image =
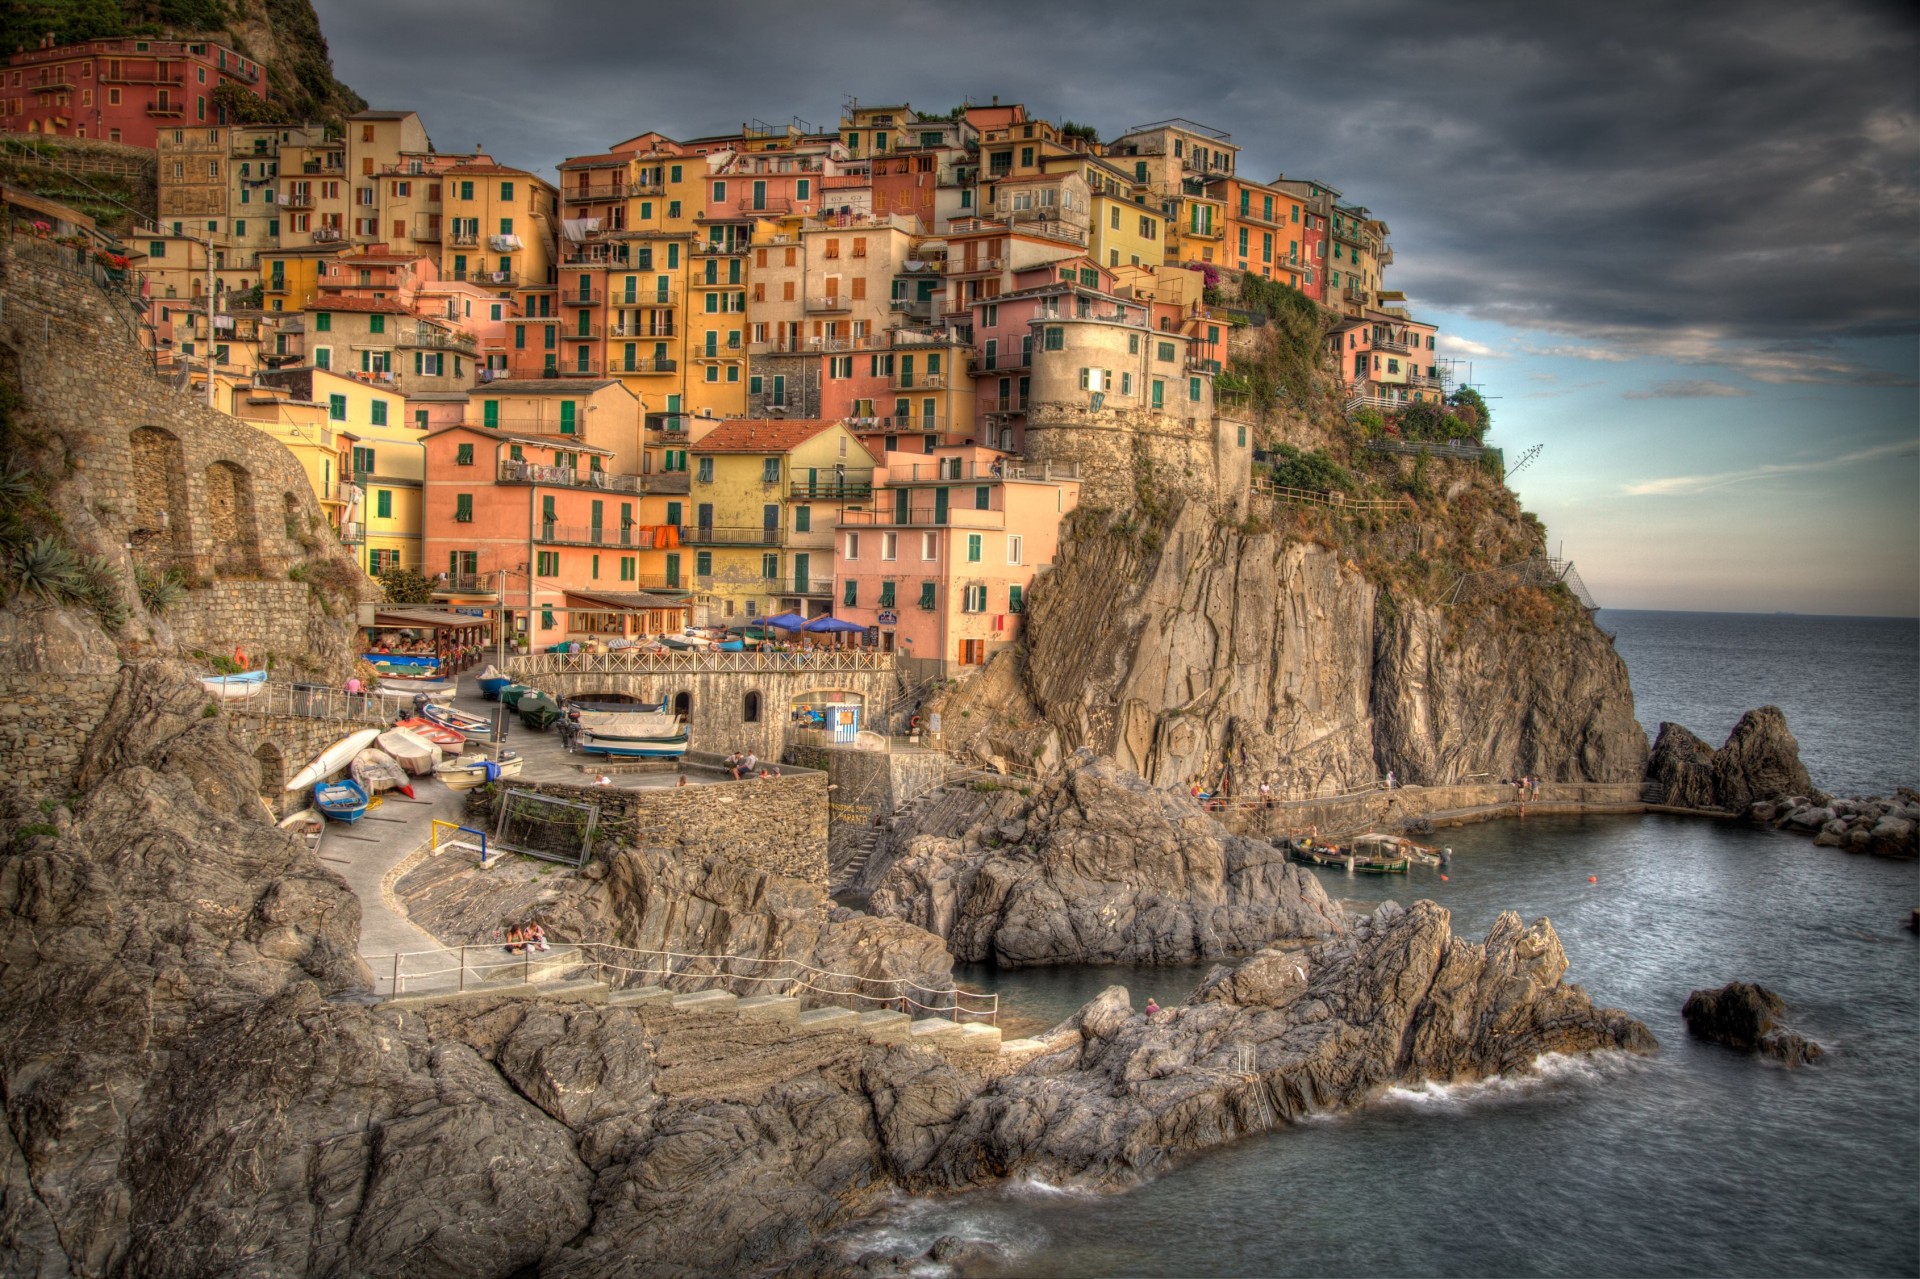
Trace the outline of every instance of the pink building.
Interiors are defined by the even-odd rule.
[[[1058,551],[1061,519],[1077,505],[1080,483],[1069,467],[1023,462],[982,446],[942,447],[932,454],[890,452],[876,472],[870,509],[843,511],[838,520],[834,588],[834,616],[878,629],[881,647],[917,664],[924,674],[942,677],[964,673],[1017,639],[1027,594],[1036,575],[1052,563]]]

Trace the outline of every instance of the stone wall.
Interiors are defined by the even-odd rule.
[[[0,785],[33,803],[41,800],[66,801],[83,748],[104,715],[121,676],[114,674],[77,674],[56,679],[5,677],[0,680]]]
[[[587,673],[536,674],[523,677],[525,682],[557,698],[617,693],[670,704],[683,693],[691,699],[688,719],[691,748],[721,755],[749,749],[762,759],[782,758],[793,699],[804,694],[834,690],[857,695],[871,712],[889,705],[897,689],[897,677],[892,669],[836,671],[798,669],[732,672],[663,671],[615,674]],[[758,720],[747,722],[748,697],[758,694]]]
[[[928,750],[870,751],[847,747],[797,745],[788,748],[787,758],[797,765],[825,772],[834,789],[829,807],[833,836],[837,843],[848,831],[869,825],[875,817],[891,813],[898,806],[945,777],[951,762],[942,752]]]
[[[807,772],[774,779],[643,789],[510,780],[506,787],[600,806],[596,858],[609,846],[663,848],[702,858],[718,854],[765,871],[802,879],[824,888],[827,883],[828,777],[822,772]],[[468,821],[479,828],[493,830],[495,787],[482,787],[468,794]]]
[[[187,647],[313,655],[329,677],[345,678],[352,617],[320,617],[305,587],[289,591],[288,571],[301,564],[310,575],[372,592],[332,533],[302,466],[280,442],[160,380],[139,344],[140,316],[134,300],[103,288],[69,247],[15,237],[0,254],[7,305],[0,323],[0,355],[24,396],[15,418],[19,436],[33,445],[69,540],[81,549],[114,559],[131,582],[136,567],[155,573],[176,569],[192,588],[175,615]],[[164,648],[175,635],[156,625],[153,636]]]
[[[1144,409],[1090,409],[1080,404],[1053,402],[1034,404],[1029,411],[1025,437],[1025,456],[1034,461],[1075,463],[1080,467],[1080,504],[1125,511],[1136,507],[1143,487],[1176,506],[1184,500],[1243,502],[1250,479],[1252,432],[1243,422],[1213,415],[1187,417]]]

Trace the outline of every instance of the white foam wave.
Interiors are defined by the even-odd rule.
[[[1429,1080],[1415,1084],[1388,1087],[1375,1104],[1420,1108],[1459,1109],[1489,1104],[1498,1104],[1545,1092],[1591,1086],[1623,1075],[1638,1065],[1638,1059],[1621,1051],[1573,1055],[1550,1053],[1535,1059],[1525,1071],[1450,1084]]]

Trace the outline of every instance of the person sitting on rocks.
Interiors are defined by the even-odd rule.
[[[772,774],[770,770],[762,767],[757,775],[759,780],[772,780]]]
[[[505,950],[510,954],[519,954],[523,952],[525,936],[522,929],[516,925],[507,930]]]
[[[1154,998],[1149,996],[1145,1008],[1145,1013],[1149,1018],[1155,1015],[1162,1011]]]
[[[684,773],[679,775],[675,784],[676,788],[689,786],[689,779]]]
[[[734,752],[727,755],[724,765],[735,779],[740,779],[743,757],[739,752]]]
[[[749,751],[740,760],[735,775],[736,779],[753,776],[758,764],[757,758],[753,752]]]
[[[534,923],[525,930],[524,936],[530,949],[547,952],[550,948],[541,925]]]

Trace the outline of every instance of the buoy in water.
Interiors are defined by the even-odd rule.
[[[1449,882],[1449,876],[1443,873],[1438,877],[1444,882]]]
[[[1597,884],[1597,876],[1589,876],[1587,881],[1591,884]]]

